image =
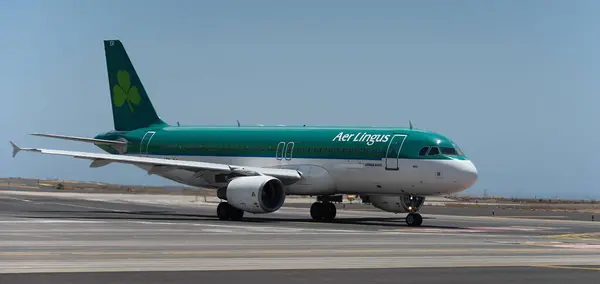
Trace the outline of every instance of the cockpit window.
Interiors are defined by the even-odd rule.
[[[430,148],[426,146],[427,147],[424,147],[420,150],[419,155],[420,156],[424,156],[426,154],[428,149]]]
[[[455,148],[445,147],[440,147],[441,151],[442,154],[447,155],[458,155],[458,153],[456,149]]]
[[[428,154],[428,155],[432,156],[430,155],[438,155],[440,153],[438,147],[431,147],[431,148]]]
[[[459,147],[455,144],[453,144],[454,147],[457,152],[457,155],[464,156],[464,154],[460,148],[461,147]]]

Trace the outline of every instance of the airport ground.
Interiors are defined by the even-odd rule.
[[[409,283],[563,283],[570,281],[581,283],[597,283],[600,272],[600,222],[591,220],[590,213],[539,211],[493,208],[468,208],[427,205],[423,208],[424,224],[419,228],[406,227],[402,214],[394,215],[360,204],[338,204],[338,219],[330,223],[312,222],[308,211],[309,203],[300,200],[292,201],[279,211],[269,215],[247,215],[243,222],[222,222],[215,218],[215,203],[190,197],[160,195],[67,193],[29,187],[17,188],[0,188],[0,269],[0,283],[229,283],[233,282],[254,283]]]

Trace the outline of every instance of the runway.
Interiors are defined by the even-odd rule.
[[[429,215],[424,208],[424,225],[418,228],[407,227],[401,215],[369,210],[344,209],[339,207],[337,220],[330,223],[311,222],[308,210],[301,205],[283,208],[271,215],[247,215],[244,222],[225,222],[215,219],[215,204],[174,205],[170,204],[140,204],[127,201],[102,200],[102,195],[84,195],[80,198],[59,198],[45,192],[20,192],[0,191],[0,274],[0,283],[63,283],[84,281],[88,283],[210,283],[234,281],[248,283],[305,283],[312,281],[331,283],[435,283],[451,281],[466,283],[498,283],[508,281],[516,283],[563,283],[567,280],[576,280],[580,283],[596,283],[600,268],[600,222],[544,219],[539,216],[516,218],[477,216],[445,215],[442,208]]]

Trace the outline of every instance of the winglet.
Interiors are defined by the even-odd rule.
[[[13,149],[12,155],[13,159],[17,154],[17,153],[21,151],[21,148],[19,147],[11,141],[9,141]]]

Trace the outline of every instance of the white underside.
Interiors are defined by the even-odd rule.
[[[386,169],[386,160],[303,159],[298,157],[290,160],[271,158],[241,157],[195,156],[158,156],[165,158],[181,160],[209,162],[254,167],[290,168],[299,170],[303,175],[303,179],[286,187],[288,195],[374,194],[399,195],[410,194],[425,196],[453,193],[464,190],[472,184],[465,184],[460,175],[455,169],[461,163],[470,163],[469,161],[451,160],[435,160],[395,159],[387,161],[387,166],[398,170]],[[158,172],[154,174],[180,183],[197,187],[218,187],[223,185],[211,183],[189,171],[183,170],[172,170],[164,172]],[[150,170],[146,167],[141,166],[146,170]]]

